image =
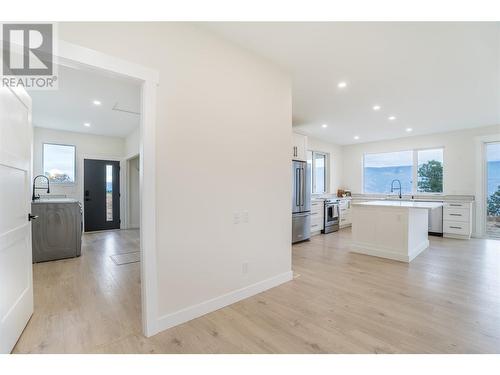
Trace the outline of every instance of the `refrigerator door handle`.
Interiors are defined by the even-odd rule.
[[[299,188],[300,179],[299,181],[300,176],[300,172],[298,168],[296,168],[295,171],[295,179],[296,193],[295,202],[296,206],[300,206]]]
[[[301,206],[304,210],[305,198],[305,179],[304,168],[301,168],[301,174],[300,172],[301,178],[301,195],[300,193],[301,201]]]
[[[300,208],[302,204],[301,201],[301,194],[302,189],[301,176],[301,169],[299,168],[297,169],[298,175],[298,180],[297,178],[298,184],[298,191],[297,195],[298,201],[298,205]]]
[[[310,212],[307,212],[303,213],[295,213],[291,216],[294,217],[301,217],[310,216],[311,214]]]

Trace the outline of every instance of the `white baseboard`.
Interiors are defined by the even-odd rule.
[[[388,248],[379,247],[368,244],[362,243],[351,243],[351,251],[357,253],[395,260],[408,263],[412,260],[429,246],[429,240],[424,241],[418,246],[413,249],[407,254],[400,253]]]
[[[410,250],[409,255],[409,262],[410,262],[417,256],[431,245],[428,239],[427,239],[423,241],[417,246],[415,248]]]
[[[228,293],[203,302],[178,311],[173,313],[167,314],[159,317],[156,326],[156,333],[186,322],[229,305],[250,297],[289,281],[293,279],[293,272],[289,271],[273,277],[245,287]]]

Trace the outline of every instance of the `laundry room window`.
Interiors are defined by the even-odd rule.
[[[43,166],[43,174],[48,177],[50,183],[63,184],[75,184],[76,166],[76,147],[72,145],[62,145],[58,144],[44,143],[43,146],[42,162]]]

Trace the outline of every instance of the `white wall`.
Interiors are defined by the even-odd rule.
[[[291,278],[290,149],[291,139],[291,79],[270,63],[195,26],[181,23],[62,23],[58,32],[62,39],[156,69],[160,74],[157,102],[156,152],[158,288],[159,327],[164,328],[207,309],[219,308],[222,302],[236,299]],[[248,212],[248,223],[234,224],[234,213]],[[248,273],[243,273],[244,263],[248,263]]]
[[[444,193],[454,195],[476,195],[476,170],[477,170],[475,137],[490,134],[499,134],[500,126],[490,126],[475,129],[402,138],[393,140],[351,145],[342,147],[343,157],[343,185],[354,193],[362,193],[362,162],[364,153],[387,152],[420,148],[444,147]]]
[[[140,128],[138,127],[128,135],[125,140],[125,155],[127,158],[132,157],[139,154],[140,150],[139,151],[140,145]]]
[[[51,143],[72,145],[76,146],[76,167],[75,184],[50,184],[51,195],[57,195],[61,194],[77,200],[82,201],[83,193],[83,178],[82,163],[84,156],[99,156],[104,159],[107,157],[122,157],[124,153],[124,147],[125,143],[123,138],[101,136],[42,128],[34,127],[34,148],[33,161],[34,175],[44,174],[43,171],[42,161],[43,143]],[[43,190],[38,192],[43,195]]]
[[[128,228],[140,228],[140,192],[139,188],[140,184],[140,180],[139,167],[140,169],[139,157],[135,157],[135,158],[128,160],[128,187],[127,191],[128,199]]]
[[[342,153],[342,146],[322,141],[318,139],[312,137],[308,137],[308,150],[324,152],[330,154],[329,177],[329,189],[328,193],[337,195],[337,189],[343,188],[342,183],[343,164]]]

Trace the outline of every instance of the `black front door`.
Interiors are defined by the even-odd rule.
[[[120,167],[118,161],[113,161],[86,159],[84,161],[84,213],[85,231],[96,231],[114,229],[120,229],[120,192],[119,183]]]

